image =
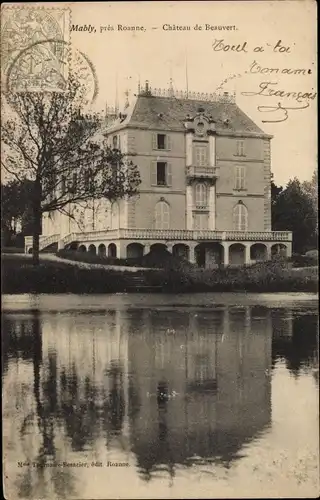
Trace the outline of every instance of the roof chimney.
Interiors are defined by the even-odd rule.
[[[170,77],[169,90],[169,97],[174,97],[173,81],[172,77],[171,79]]]

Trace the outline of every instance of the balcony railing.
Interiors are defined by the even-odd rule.
[[[220,175],[219,174],[220,167],[204,166],[188,166],[187,169],[187,177],[202,178],[216,178]]]
[[[105,240],[110,241],[118,239],[143,240],[160,240],[164,241],[171,240],[220,241],[292,241],[292,233],[284,231],[268,231],[264,232],[238,231],[224,231],[202,230],[157,229],[114,229],[116,230],[94,231],[79,233],[73,233],[64,237],[62,242],[65,244],[75,241],[79,241],[83,242],[97,240]]]
[[[200,242],[221,241],[231,241],[235,242],[244,241],[252,241],[259,242],[263,241],[276,242],[292,242],[292,233],[285,231],[265,231],[261,232],[245,231],[218,231],[210,230],[148,229],[115,229],[113,230],[82,232],[76,232],[65,235],[61,239],[64,246],[72,242],[93,242],[114,241],[119,239],[126,240],[157,240],[162,242],[175,241],[196,241]],[[41,250],[53,243],[60,241],[60,235],[56,234],[47,236],[40,236],[40,240],[39,245]],[[25,236],[25,249],[32,247],[32,236]]]

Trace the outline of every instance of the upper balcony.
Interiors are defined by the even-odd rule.
[[[187,167],[187,177],[190,179],[207,179],[214,180],[218,178],[219,174],[220,168],[216,166],[191,166]]]

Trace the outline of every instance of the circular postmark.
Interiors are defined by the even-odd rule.
[[[88,103],[93,103],[98,95],[98,81],[95,67],[87,55],[76,49],[72,53],[68,43],[63,40],[54,39],[38,40],[17,53],[7,68],[4,86],[5,91],[17,92],[22,91],[26,92],[45,91],[68,91],[68,77],[71,65],[71,70],[79,82],[85,89],[85,101]],[[65,49],[54,52],[51,48],[61,46]],[[68,66],[67,70],[64,66]]]
[[[37,90],[42,82],[47,82],[48,87],[55,85],[60,88],[67,75],[67,65],[64,60],[66,55],[67,47],[63,42],[65,34],[61,24],[49,10],[20,8],[8,10],[2,28],[1,46],[2,66],[2,72],[6,75],[10,67],[12,80],[16,81],[15,86],[24,89]],[[13,64],[19,60],[19,64]]]
[[[38,40],[37,41],[19,51],[10,61],[5,73],[6,78],[4,83],[6,91],[28,91],[32,92],[37,91],[60,91],[67,90],[67,80],[68,70],[66,67],[68,64],[66,60],[68,58],[65,49],[57,51],[57,47],[64,46],[65,41],[56,39]]]

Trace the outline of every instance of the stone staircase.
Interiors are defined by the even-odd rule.
[[[142,274],[134,273],[128,273],[126,276],[127,283],[126,287],[126,291],[131,292],[144,292],[142,293],[151,292],[155,292],[159,291],[159,293],[162,289],[162,285],[151,285],[147,283],[146,276]]]
[[[40,250],[40,253],[44,253],[55,254],[58,250],[58,243],[56,242],[54,242],[46,246]]]

